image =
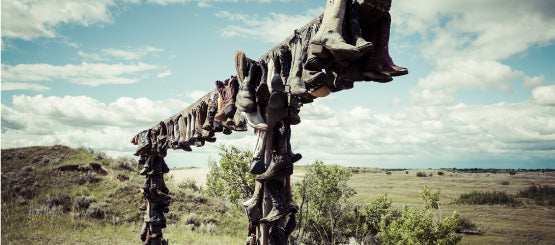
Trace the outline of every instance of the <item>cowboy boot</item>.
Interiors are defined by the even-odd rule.
[[[390,32],[391,21],[391,17],[389,13],[385,13],[382,17],[377,20],[370,28],[371,38],[375,45],[375,50],[374,55],[368,56],[365,62],[363,69],[364,72],[374,72],[381,73],[388,76],[399,76],[408,74],[408,69],[395,65],[391,58],[389,54],[388,47]],[[369,78],[369,80],[374,80],[374,78]],[[375,74],[369,74],[369,77],[373,75]],[[378,78],[377,80],[383,80]]]
[[[186,151],[192,151],[192,150],[189,145],[187,135],[187,127],[188,129],[187,118],[189,116],[181,116],[181,114],[178,120],[179,132],[178,148],[182,149]]]
[[[302,78],[302,74],[303,68],[302,70],[303,47],[302,42],[301,35],[295,30],[294,38],[290,40],[289,45],[291,48],[292,57],[289,74],[287,78],[287,83],[290,87],[289,90],[291,94],[296,95],[304,94],[306,91],[306,87]]]
[[[268,234],[268,245],[286,245],[287,243],[287,238],[286,233],[284,228],[276,224],[276,225],[270,227]]]
[[[249,221],[256,222],[261,218],[261,212],[260,205],[262,200],[263,192],[263,184],[258,182],[259,183],[255,182],[255,189],[253,193],[253,196],[242,204],[246,211]]]
[[[363,37],[361,29],[359,22],[359,4],[356,0],[354,1],[348,0],[349,19],[349,23],[350,31],[352,38],[354,44],[356,48],[362,49],[361,52],[365,53],[373,49],[373,43],[366,41]]]
[[[285,87],[283,84],[282,79],[279,74],[276,73],[273,78],[271,82],[271,90],[272,90],[268,103],[270,107],[270,108],[277,109],[286,107],[287,103],[287,100],[285,91]]]
[[[233,119],[233,130],[236,131],[247,131],[248,129],[246,120],[242,113],[239,113],[239,111],[237,111],[234,116]]]
[[[235,101],[236,96],[238,91],[238,82],[236,77],[233,76],[225,82],[221,82],[218,84],[219,81],[216,82],[218,92],[220,93],[223,103],[222,110],[215,115],[215,119],[225,123],[229,119],[233,118],[236,110]]]
[[[256,81],[260,80],[260,69],[258,65],[254,62],[250,62],[249,67],[249,72],[242,84],[240,86],[238,91],[235,105],[238,110],[246,112],[252,112],[256,110],[255,105],[256,98],[255,93]]]
[[[251,168],[249,172],[256,175],[264,173],[265,171],[264,157],[266,141],[267,131],[257,130],[256,129],[256,134],[258,135],[257,139],[257,143],[255,149],[253,153],[253,158],[251,161]]]
[[[260,222],[267,223],[271,223],[276,221],[284,217],[285,217],[291,213],[286,204],[283,182],[281,181],[274,180],[266,182],[268,192],[271,199],[272,204],[272,208],[270,212],[264,218],[260,219]]]
[[[259,175],[255,178],[258,181],[264,182],[279,176],[287,175],[291,175],[293,172],[293,165],[291,159],[289,140],[290,138],[290,129],[282,120],[274,127],[273,142],[273,147],[272,160],[270,164],[266,170],[263,174]]]
[[[247,58],[243,51],[237,49],[234,55],[234,61],[237,73],[237,76],[239,84],[242,84],[248,72],[248,64],[252,61],[248,58]]]
[[[214,116],[217,110],[217,98],[218,97],[214,96],[210,99],[208,103],[207,114],[206,119],[202,127],[202,136],[205,138],[210,138],[214,137]]]
[[[355,59],[360,57],[365,54],[366,51],[372,47],[371,43],[368,43],[364,46],[359,47],[348,44],[344,39],[342,35],[343,31],[343,21],[345,16],[346,4],[346,0],[328,0],[326,6],[321,24],[319,29],[311,39],[311,42],[309,48],[309,53],[314,56],[321,58],[327,58],[330,53],[336,60]]]
[[[261,70],[261,78],[259,84],[256,89],[255,93],[257,98],[258,98],[258,104],[260,104],[265,105],[267,102],[270,96],[270,94],[267,81],[268,72],[268,68],[265,61],[261,60],[259,63]]]
[[[273,79],[276,72],[276,63],[275,63],[277,59],[275,56],[270,56],[267,63],[267,78],[266,83],[268,87],[268,91],[271,95],[272,90],[271,85]],[[278,63],[280,62],[278,61],[277,61]]]
[[[291,189],[290,176],[287,176],[286,178],[285,187],[286,191],[285,189],[286,202],[290,211],[293,213],[297,213],[299,209],[299,208],[295,203],[293,199],[293,197]]]
[[[269,128],[265,121],[260,111],[260,106],[258,105],[257,104],[255,112],[244,112],[243,110],[242,115],[246,118],[246,122],[252,127],[255,129],[265,131]]]
[[[282,79],[282,83],[287,80],[290,74],[291,64],[292,59],[291,54],[291,52],[288,46],[284,45],[282,45],[279,50],[279,56],[278,56],[280,67],[280,75]]]

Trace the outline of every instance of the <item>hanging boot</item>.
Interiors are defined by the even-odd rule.
[[[263,184],[258,182],[255,182],[255,190],[254,190],[252,198],[246,201],[242,204],[245,208],[249,221],[256,222],[260,219],[262,214],[260,205],[262,200],[263,192]]]
[[[348,4],[349,14],[348,12],[349,18],[349,27],[352,38],[354,44],[360,51],[363,55],[370,51],[374,48],[372,43],[365,40],[363,37],[361,29],[359,22],[359,5],[358,1],[346,0],[348,1],[347,6]]]
[[[254,62],[249,62],[249,70],[248,74],[243,82],[240,86],[237,95],[236,102],[236,106],[238,110],[246,112],[252,112],[256,110],[255,105],[256,100],[255,93],[256,82],[260,79],[260,67]]]
[[[257,87],[255,92],[257,99],[258,104],[265,105],[267,102],[270,96],[270,94],[267,81],[268,72],[268,68],[265,61],[262,59],[259,63],[261,71],[261,76],[259,84]]]
[[[274,178],[279,176],[290,175],[293,173],[293,165],[291,161],[290,149],[289,145],[290,133],[290,129],[283,121],[279,121],[274,128],[273,137],[273,146],[272,161],[266,170],[263,174],[257,176],[255,179],[262,182],[267,181]]]
[[[236,110],[235,99],[237,94],[238,82],[236,77],[232,75],[232,77],[224,82],[217,81],[216,83],[217,89],[222,99],[222,109],[215,116],[215,120],[225,123],[229,119],[233,118]]]
[[[260,111],[260,106],[258,105],[257,104],[255,112],[242,112],[248,124],[255,129],[265,131],[269,128],[265,121]]]
[[[288,176],[286,177],[285,188],[285,192],[286,202],[289,210],[293,213],[297,213],[299,209],[299,208],[295,203],[293,199],[293,197],[291,189],[290,176]]]
[[[287,243],[287,238],[286,233],[284,228],[276,224],[270,227],[268,235],[268,245],[286,245]]]
[[[284,187],[282,181],[273,180],[266,182],[268,192],[271,199],[272,204],[272,208],[270,212],[264,218],[260,219],[260,222],[267,223],[271,223],[277,221],[282,218],[285,217],[291,213],[286,206],[285,193]]]
[[[217,101],[217,94],[215,93],[209,101],[208,106],[206,119],[202,127],[203,131],[203,137],[212,137],[214,134],[214,117],[217,111],[218,102]]]
[[[178,148],[182,149],[186,151],[192,151],[192,150],[189,145],[187,135],[187,116],[180,116],[178,120],[179,132]]]
[[[292,59],[291,54],[291,52],[288,46],[284,45],[282,45],[279,50],[279,55],[278,57],[279,61],[280,73],[279,71],[282,81],[283,84],[287,80],[290,74],[291,64]]]
[[[251,60],[247,58],[243,51],[237,49],[234,55],[234,60],[237,73],[237,76],[239,84],[242,84],[248,72],[248,64]]]
[[[268,103],[270,107],[270,108],[277,109],[286,107],[287,103],[287,99],[285,91],[285,88],[283,84],[282,79],[279,74],[276,73],[273,78],[271,82],[272,93],[271,94]]]
[[[239,111],[236,111],[236,112],[233,119],[233,130],[236,131],[246,131],[248,130],[246,118],[244,117],[242,113],[239,113]]]
[[[302,79],[303,63],[302,65],[303,51],[303,47],[302,43],[301,34],[295,30],[294,38],[290,40],[289,44],[291,51],[291,61],[289,75],[287,79],[287,85],[289,85],[289,92],[294,95],[299,95],[304,94],[307,90],[304,82]],[[283,71],[283,65],[282,67],[282,73]]]
[[[328,0],[326,6],[321,24],[319,29],[311,39],[311,42],[309,48],[309,52],[314,56],[321,58],[328,58],[328,51],[336,60],[353,59],[358,58],[365,54],[366,50],[373,46],[369,43],[365,46],[356,47],[347,43],[343,37],[343,21],[345,17],[346,3],[347,0]]]
[[[255,149],[253,153],[253,158],[251,161],[251,168],[249,172],[256,175],[261,174],[265,172],[265,168],[264,159],[267,131],[257,130],[254,131],[258,135]]]

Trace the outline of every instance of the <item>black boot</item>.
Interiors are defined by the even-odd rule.
[[[291,64],[292,59],[291,52],[288,46],[284,45],[283,44],[280,48],[279,53],[280,75],[282,79],[282,83],[287,80],[290,74]]]
[[[256,95],[258,99],[257,102],[260,104],[265,105],[267,102],[270,96],[269,88],[268,87],[267,80],[268,68],[265,61],[261,60],[259,63],[261,70],[261,79],[259,84],[256,89]]]
[[[365,54],[372,50],[374,48],[372,43],[365,40],[363,37],[361,29],[359,22],[359,3],[356,1],[347,1],[348,12],[349,16],[350,31],[352,39],[352,42],[356,48],[360,50],[360,53]]]
[[[216,92],[209,101],[208,106],[208,110],[206,119],[202,127],[203,131],[203,136],[205,135],[205,131],[212,132],[213,134],[214,130],[214,117],[217,112],[218,102],[218,96]]]
[[[264,173],[265,171],[264,157],[266,141],[267,131],[257,130],[255,131],[257,135],[258,135],[257,142],[255,149],[253,153],[253,158],[251,161],[251,168],[249,172],[256,175]]]
[[[268,215],[260,220],[260,222],[267,223],[271,223],[277,221],[282,218],[285,217],[291,213],[288,208],[286,208],[285,192],[284,187],[282,181],[273,180],[266,183],[269,193],[272,203],[272,208]]]
[[[258,181],[267,181],[274,178],[278,176],[291,175],[293,172],[293,166],[289,149],[290,129],[282,120],[274,127],[273,138],[273,152],[272,161],[265,172],[255,178]]]

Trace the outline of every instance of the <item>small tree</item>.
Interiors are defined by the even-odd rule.
[[[325,165],[320,161],[316,161],[308,167],[306,174],[302,182],[295,183],[295,192],[296,200],[300,202],[300,210],[298,228],[298,232],[295,238],[299,241],[309,241],[312,243],[335,244],[345,238],[346,233],[350,233],[350,229],[345,229],[353,218],[350,211],[353,205],[346,200],[356,194],[353,188],[349,187],[347,183],[352,174],[349,169],[335,165]]]
[[[208,164],[210,169],[207,178],[207,191],[212,195],[222,197],[232,203],[236,203],[239,198],[247,199],[253,194],[254,188],[254,180],[255,176],[249,173],[249,163],[252,158],[252,152],[247,150],[243,150],[231,145],[230,146],[220,145],[219,162],[209,160]]]

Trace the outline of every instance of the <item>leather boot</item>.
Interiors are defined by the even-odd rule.
[[[215,116],[215,120],[225,123],[228,119],[232,119],[235,113],[236,109],[235,104],[235,100],[238,90],[237,91],[238,85],[237,77],[233,76],[225,82],[216,81],[216,85],[217,89],[222,99],[223,103],[222,109]]]
[[[234,55],[234,60],[237,73],[237,76],[239,84],[242,84],[244,80],[247,75],[248,69],[248,64],[250,61],[250,59],[246,57],[246,56],[243,51],[237,49]]]
[[[280,75],[282,79],[282,83],[287,80],[290,74],[291,64],[292,59],[291,54],[291,52],[288,46],[284,45],[282,45],[279,50],[279,53],[278,60],[279,58]]]
[[[277,221],[282,218],[285,217],[291,213],[286,205],[285,194],[284,186],[282,181],[273,180],[266,182],[267,187],[271,200],[272,204],[272,208],[268,215],[260,220],[260,222],[267,223],[271,223]]]
[[[298,125],[301,121],[301,119],[299,115],[299,110],[291,107],[289,107],[288,110],[288,119],[290,124],[293,125]]]
[[[209,100],[208,107],[207,116],[205,121],[202,127],[203,130],[211,131],[212,133],[214,130],[214,125],[213,127],[214,121],[214,117],[217,112],[218,104],[218,96],[216,92]],[[204,137],[204,133],[203,131],[203,135]]]
[[[276,63],[277,57],[275,56],[269,56],[267,64],[267,78],[266,83],[268,87],[268,88],[270,95],[272,91],[271,84],[273,79],[276,72]],[[277,61],[278,63],[280,62],[278,61]],[[278,72],[279,74],[279,71]]]
[[[235,104],[238,110],[246,112],[251,112],[256,111],[255,105],[256,100],[255,93],[256,82],[260,79],[260,67],[254,62],[250,62],[249,66],[249,70],[248,74],[243,82],[239,87]]]
[[[301,34],[295,30],[294,38],[290,40],[289,45],[290,46],[292,59],[291,62],[289,75],[287,79],[287,83],[289,86],[289,90],[291,94],[295,95],[299,95],[304,94],[307,90],[304,81],[302,80],[303,62],[302,64],[303,48]]]
[[[311,42],[309,48],[309,53],[320,58],[328,58],[328,51],[336,60],[353,59],[360,58],[367,50],[372,48],[372,46],[369,42],[367,45],[358,47],[348,44],[343,37],[343,21],[345,16],[346,4],[346,0],[328,0],[326,6],[321,24],[319,29],[311,39]]]
[[[286,202],[289,209],[292,213],[297,213],[299,209],[299,208],[295,203],[293,199],[293,197],[291,189],[290,176],[287,176],[286,179],[285,186],[285,190]]]
[[[265,168],[264,159],[267,131],[258,130],[254,130],[257,135],[257,141],[255,149],[253,153],[253,158],[251,161],[251,168],[249,172],[256,175],[261,174],[265,172]]]
[[[242,112],[248,124],[255,129],[265,131],[269,128],[265,121],[260,111],[260,106],[258,105],[257,104],[255,112]]]
[[[349,26],[350,31],[354,45],[358,48],[363,50],[360,51],[364,54],[374,48],[371,42],[366,41],[363,37],[361,29],[359,22],[359,5],[358,1],[354,1],[348,0],[348,4]]]
[[[285,92],[285,88],[283,84],[282,79],[280,75],[276,73],[273,78],[271,82],[271,92],[272,90],[268,103],[270,107],[270,108],[277,109],[283,108],[287,106],[287,97]]]
[[[371,38],[375,45],[375,51],[372,55],[367,57],[363,71],[366,72],[376,72],[381,73],[388,76],[399,76],[408,74],[408,69],[395,65],[391,57],[390,57],[388,48],[390,32],[391,20],[390,14],[387,11],[383,16],[370,26],[368,32],[371,33]],[[370,80],[374,80],[371,77]]]
[[[264,105],[267,104],[270,94],[267,81],[268,72],[268,68],[265,61],[261,60],[259,64],[261,71],[261,76],[259,84],[256,89],[255,92],[257,99],[258,104]]]
[[[286,233],[284,228],[276,224],[276,225],[273,226],[269,228],[268,239],[268,245],[286,245],[287,243],[287,238]]]
[[[273,147],[272,160],[270,164],[266,170],[263,174],[257,176],[255,179],[262,182],[270,180],[279,176],[290,175],[293,173],[293,166],[289,149],[290,129],[283,121],[279,121],[274,128],[273,137]]]
[[[243,115],[243,114],[238,111],[237,110],[233,118],[233,124],[232,126],[234,131],[246,131],[248,130],[246,118]]]
[[[178,148],[182,149],[186,151],[192,151],[192,149],[190,148],[187,136],[187,125],[186,120],[187,122],[187,116],[185,115],[183,115],[178,118],[179,133]]]
[[[260,205],[262,200],[263,190],[263,184],[258,182],[255,182],[255,190],[254,190],[252,198],[246,201],[242,204],[245,208],[249,221],[254,222],[258,222],[258,221],[261,217],[262,214]]]

